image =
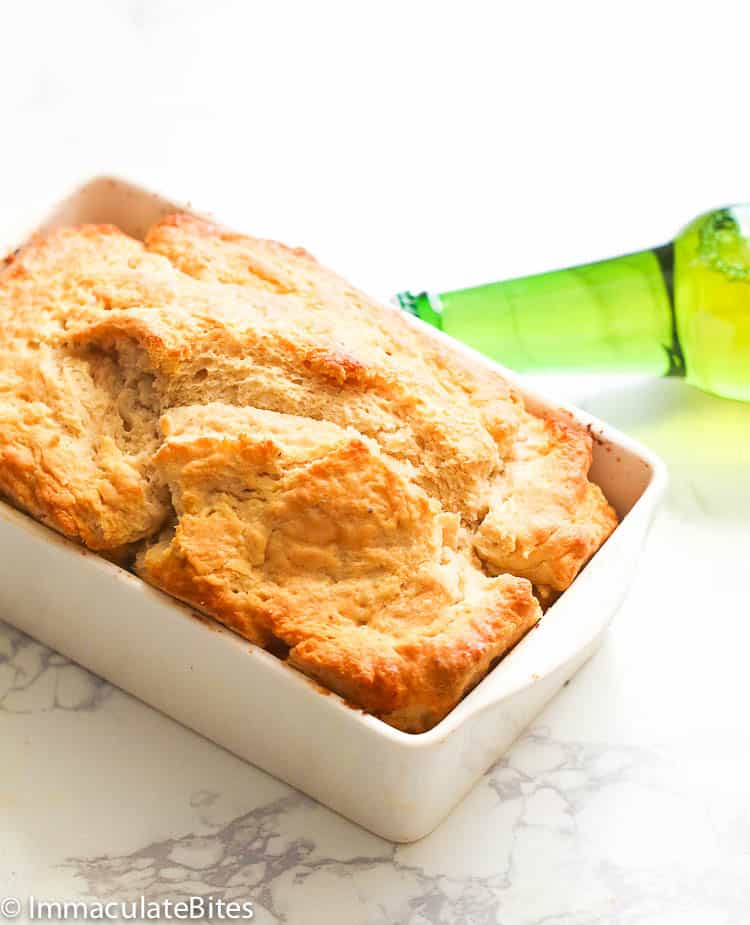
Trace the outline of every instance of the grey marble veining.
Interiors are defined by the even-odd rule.
[[[458,923],[523,923],[525,925],[661,922],[659,916],[678,896],[678,906],[688,922],[696,909],[712,914],[726,901],[724,918],[703,918],[704,922],[746,923],[750,882],[737,883],[736,871],[717,865],[698,876],[675,843],[673,857],[664,856],[655,870],[651,840],[665,841],[649,828],[664,823],[664,805],[676,801],[669,781],[679,774],[656,750],[556,740],[541,726],[526,734],[508,758],[493,768],[468,801],[474,805],[458,810],[443,831],[413,846],[394,846],[372,837],[366,853],[346,855],[347,822],[333,823],[340,837],[332,840],[320,815],[331,815],[310,800],[294,792],[254,809],[204,834],[158,840],[124,856],[68,859],[66,863],[82,881],[85,895],[101,899],[180,899],[201,894],[227,899],[253,899],[258,922],[367,922],[367,925],[458,925]],[[642,844],[629,846],[620,857],[597,856],[597,841],[602,837],[593,817],[598,806],[608,813],[635,813],[632,830],[626,833]],[[324,912],[313,907],[304,919],[301,914],[309,901],[324,897]],[[630,802],[637,795],[652,807],[654,816],[639,810]],[[191,801],[198,816],[212,795],[202,795]],[[705,825],[695,831],[696,839],[706,838]],[[667,806],[667,816],[681,807]]]
[[[0,623],[0,710],[15,713],[29,713],[59,709],[64,710],[95,710],[111,693],[111,685],[7,624]]]

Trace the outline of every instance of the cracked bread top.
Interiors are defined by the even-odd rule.
[[[132,562],[145,579],[206,612],[401,730],[417,732],[433,726],[539,618],[543,601],[565,589],[617,522],[599,488],[588,480],[592,438],[564,415],[535,416],[500,374],[478,370],[410,325],[397,312],[376,304],[302,250],[235,234],[192,216],[178,215],[159,222],[140,243],[109,226],[67,227],[37,238],[10,259],[0,278],[0,492],[51,527],[113,558]]]

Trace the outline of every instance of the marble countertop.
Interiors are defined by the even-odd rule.
[[[657,518],[635,583],[602,648],[434,834],[413,845],[397,846],[382,841],[6,626],[0,633],[0,736],[3,757],[0,842],[3,886],[9,895],[124,900],[202,895],[253,900],[257,922],[319,925],[485,923],[512,925],[619,923],[734,925],[746,922],[750,899],[750,727],[747,721],[750,680],[746,665],[750,633],[743,585],[748,553],[750,407],[718,400],[673,381],[619,383],[560,380],[555,387],[579,397],[584,406],[648,443],[668,460],[673,478],[666,502]]]
[[[517,4],[454,5],[424,4],[274,3],[27,0],[5,18],[0,73],[5,90],[0,155],[0,221],[9,223],[97,172],[122,173],[249,231],[303,244],[368,290],[386,296],[407,286],[443,289],[606,257],[669,239],[682,222],[714,205],[748,198],[745,108],[747,25],[736,6],[725,16],[682,5],[677,43],[672,5],[630,4],[613,29],[607,4]],[[668,462],[672,480],[631,590],[601,648],[434,834],[408,847],[383,842],[10,628],[0,627],[0,897],[156,898],[179,894],[251,899],[262,925],[743,925],[750,920],[750,627],[747,586],[750,545],[750,406],[712,398],[676,381],[561,378],[549,387],[652,447]],[[721,49],[721,92],[710,79],[709,49]]]

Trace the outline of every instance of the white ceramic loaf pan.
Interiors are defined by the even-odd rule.
[[[425,734],[408,735],[356,710],[262,650],[152,588],[133,575],[65,539],[0,501],[0,555],[4,565],[0,591],[0,617],[118,686],[379,835],[397,842],[410,842],[427,834],[437,825],[558,690],[593,653],[625,594],[666,479],[665,465],[647,449],[582,412],[570,409],[596,436],[592,474],[623,519],[612,536],[540,622],[442,722]],[[0,239],[2,254],[15,248],[36,229],[90,222],[111,222],[138,238],[160,216],[183,207],[118,179],[94,178],[33,224]],[[560,405],[528,391],[514,374],[505,371],[534,406]],[[468,349],[429,329],[452,349]],[[477,365],[494,365],[480,355],[468,350]]]

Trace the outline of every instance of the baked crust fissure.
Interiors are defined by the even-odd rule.
[[[600,489],[589,481],[591,436],[563,414],[533,415],[501,375],[473,367],[322,266],[305,251],[231,232],[189,215],[176,215],[159,222],[140,243],[111,226],[66,227],[36,238],[9,259],[0,279],[0,490],[10,501],[72,539],[133,568],[145,580],[211,615],[254,643],[284,656],[290,665],[401,730],[418,733],[434,726],[541,617],[540,605],[564,590],[617,523]]]

